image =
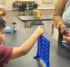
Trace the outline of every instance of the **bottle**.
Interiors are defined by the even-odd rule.
[[[0,17],[3,13],[2,10],[1,12],[0,10]]]
[[[12,25],[13,31],[16,32],[17,31],[17,27],[16,22],[13,22]]]

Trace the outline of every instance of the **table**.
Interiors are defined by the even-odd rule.
[[[23,22],[25,22],[25,29],[27,24],[27,28],[28,26],[28,21],[49,21],[53,20],[52,15],[43,15],[39,18],[35,18],[32,16],[19,16],[19,19]]]
[[[44,36],[48,39],[49,39],[51,43],[50,44],[50,67],[70,67],[70,50],[69,50],[62,45],[55,39],[47,33],[45,32]],[[46,66],[43,62],[42,60],[38,59],[34,59],[32,58],[36,55],[37,49],[37,41],[31,50],[26,56],[22,56],[22,57],[16,59],[10,60],[8,64],[5,65],[5,67],[46,67]],[[35,28],[30,29],[32,28],[25,28],[23,29],[18,29],[17,32],[11,33],[6,33],[5,35],[4,44],[5,46],[9,46],[18,47],[19,46],[24,42],[31,36],[35,29]]]

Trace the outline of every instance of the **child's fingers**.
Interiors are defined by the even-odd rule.
[[[63,36],[64,40],[66,37],[64,34]]]
[[[70,38],[70,34],[69,32],[69,36]]]
[[[67,41],[70,42],[70,37],[64,36],[63,34],[63,38]]]
[[[68,32],[67,31],[67,36],[70,37],[70,33]]]
[[[39,36],[40,35],[44,34],[44,30],[40,27],[39,27],[35,30],[35,34],[36,32]]]

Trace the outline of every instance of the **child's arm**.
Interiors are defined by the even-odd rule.
[[[44,32],[39,26],[36,30],[28,40],[19,47],[14,48],[10,59],[18,58],[19,57],[27,54],[34,44],[38,37],[44,33]]]

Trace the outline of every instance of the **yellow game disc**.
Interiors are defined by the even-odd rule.
[[[0,15],[2,15],[2,12],[0,10]]]

